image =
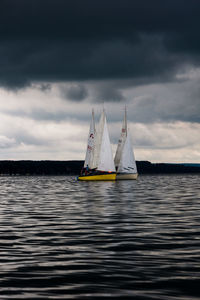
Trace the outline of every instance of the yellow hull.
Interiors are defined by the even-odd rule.
[[[121,173],[117,174],[116,179],[117,180],[136,180],[138,176],[138,173],[132,174],[128,174],[124,173],[123,175],[123,173],[119,174]]]
[[[104,174],[100,175],[84,176],[80,176],[79,175],[78,180],[85,181],[112,181],[116,180],[116,175],[115,173],[113,174]]]

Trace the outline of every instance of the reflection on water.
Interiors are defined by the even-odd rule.
[[[137,181],[101,182],[79,182],[73,177],[0,177],[1,188],[0,195],[0,299],[100,299],[104,298],[155,299],[199,299],[200,295],[199,286],[200,264],[200,193],[199,176],[185,175],[171,176],[140,176]]]

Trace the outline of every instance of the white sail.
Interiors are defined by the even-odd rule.
[[[94,152],[93,156],[93,160],[91,164],[91,169],[95,169],[99,166],[98,165],[99,160],[100,152],[102,137],[103,133],[104,123],[105,114],[103,113],[102,112],[101,116],[96,132],[95,137]]]
[[[86,154],[85,158],[84,167],[85,169],[88,166],[90,169],[93,162],[94,150],[95,133],[95,127],[94,116],[94,112],[92,109],[92,118],[91,120],[89,132],[88,139]]]
[[[104,127],[102,137],[101,147],[100,152],[99,161],[97,169],[103,171],[112,172],[116,172],[112,152],[108,131],[106,119],[104,116]]]
[[[122,150],[121,158],[119,163],[117,172],[119,173],[123,173],[130,174],[137,173],[137,168],[133,151],[132,146],[132,145],[129,132],[127,132],[127,135],[126,140],[124,144],[124,146]]]
[[[114,160],[115,164],[115,167],[118,168],[121,158],[124,145],[126,140],[127,134],[127,123],[126,108],[125,109],[125,113],[123,122],[122,127],[120,139],[119,138],[117,149]]]
[[[121,173],[132,174],[137,173],[137,168],[133,151],[130,135],[127,129],[127,118],[126,107],[125,110],[125,114],[121,132],[121,135],[119,140],[117,149],[115,157],[115,165],[117,169],[117,173]]]
[[[109,172],[116,172],[112,154],[112,151],[109,137],[106,119],[105,112],[103,111],[101,115],[101,116],[97,132],[95,138],[94,156],[92,166],[92,168],[97,168],[97,170]]]

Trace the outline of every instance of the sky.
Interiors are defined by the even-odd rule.
[[[92,107],[94,110],[97,123],[104,105],[106,111],[110,138],[114,155],[119,137],[125,104],[127,108],[129,126],[136,160],[147,160],[152,162],[193,163],[200,163],[200,4],[200,0],[100,0],[15,0],[0,0],[0,159],[23,160],[78,160],[84,159]]]

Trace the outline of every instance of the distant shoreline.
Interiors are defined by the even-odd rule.
[[[78,175],[83,166],[84,161],[80,160],[57,161],[49,160],[33,161],[35,160],[21,160],[17,161],[11,160],[2,160],[0,163],[0,175],[6,175],[10,176],[17,175],[72,175]],[[176,174],[185,173],[200,174],[200,164],[184,163],[180,164],[170,163],[152,163],[148,161],[136,161],[138,172],[140,174]]]

